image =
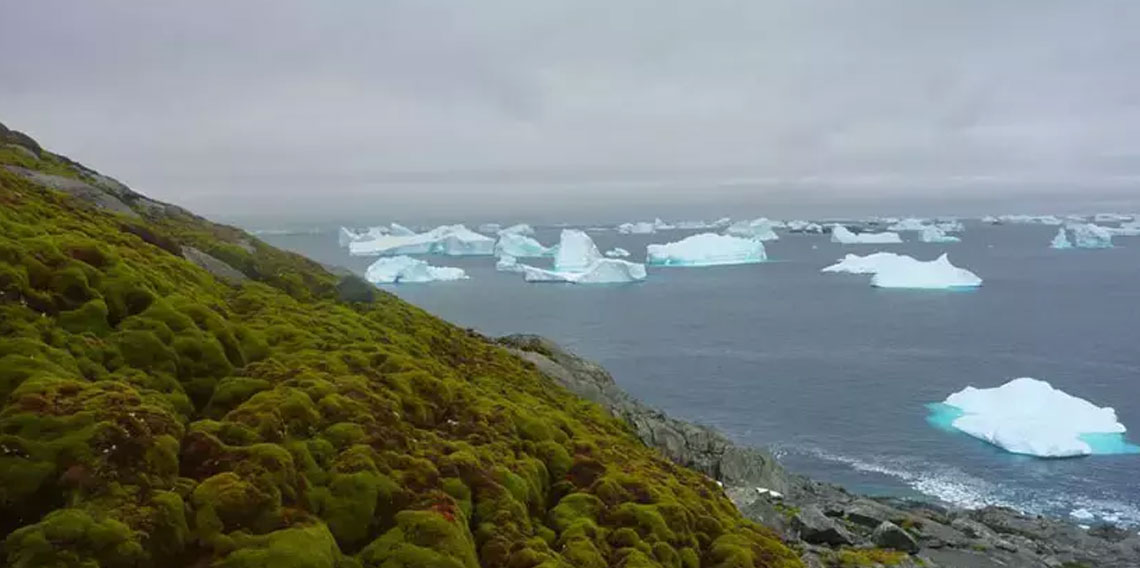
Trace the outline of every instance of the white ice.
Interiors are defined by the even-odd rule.
[[[887,227],[888,231],[922,231],[927,227],[926,220],[917,218],[906,218]]]
[[[1020,224],[1040,224],[1056,226],[1064,224],[1063,220],[1053,215],[1045,215],[1041,216],[1019,214],[1015,215],[1002,215],[997,218],[1000,222]]]
[[[871,281],[872,286],[883,288],[946,289],[954,288],[975,287],[982,285],[982,279],[972,272],[952,265],[945,253],[936,259],[924,262],[907,257],[908,261],[889,263],[875,273]]]
[[[508,234],[514,234],[526,236],[533,236],[536,232],[531,225],[524,223],[519,223],[497,231],[499,235]]]
[[[1098,223],[1105,222],[1122,222],[1131,221],[1135,218],[1133,215],[1114,213],[1099,213],[1094,216],[1093,221]]]
[[[495,234],[502,230],[502,225],[498,223],[484,223],[477,227],[478,232],[485,234]]]
[[[603,258],[592,239],[583,231],[572,229],[564,229],[561,233],[559,243],[554,262],[554,270],[558,272],[579,272],[587,270],[593,264]]]
[[[652,222],[633,222],[631,223],[623,223],[617,226],[617,231],[622,234],[654,234],[657,230],[656,225]]]
[[[524,272],[523,265],[519,264],[516,257],[509,255],[501,255],[498,259],[495,266],[497,271],[508,272]]]
[[[1066,231],[1064,227],[1060,227],[1050,244],[1050,248],[1057,249],[1068,249],[1072,248],[1072,245],[1068,238]]]
[[[400,236],[411,236],[416,234],[414,231],[400,224],[394,222],[390,224],[390,229],[389,233],[393,235]]]
[[[924,227],[920,233],[920,241],[927,243],[950,243],[961,242],[959,237],[947,235],[946,232],[937,226],[930,225]]]
[[[1140,221],[1132,221],[1130,222],[1123,223],[1116,227],[1103,227],[1113,236],[1120,236],[1125,237],[1140,236]]]
[[[609,250],[604,253],[606,257],[615,258],[620,258],[629,257],[631,253],[627,250],[623,248],[619,247],[614,248]]]
[[[730,218],[724,217],[712,222],[703,221],[682,221],[678,222],[674,225],[676,229],[691,230],[717,229],[718,228],[727,227],[731,222]]]
[[[427,262],[406,256],[380,258],[367,268],[364,279],[375,284],[404,283],[459,280],[468,278],[463,269],[452,267],[438,267],[430,266]]]
[[[787,228],[790,232],[803,233],[820,233],[824,232],[823,226],[817,223],[801,220],[791,220],[786,223]]]
[[[493,255],[496,240],[474,232],[461,225],[451,225],[438,227],[425,233],[402,234],[407,228],[392,223],[393,234],[378,236],[372,239],[353,242],[349,244],[349,253],[355,256],[389,256],[415,254],[436,254],[457,256],[464,255]]]
[[[711,233],[702,233],[687,237],[679,241],[666,244],[652,244],[647,247],[647,263],[651,265],[676,266],[707,266],[763,262],[766,258],[764,244],[758,240]]]
[[[832,226],[831,240],[832,242],[844,244],[897,244],[903,242],[898,234],[893,232],[875,233],[861,233],[857,234],[852,232],[843,225],[836,224]]]
[[[1073,243],[1076,248],[1110,248],[1113,246],[1112,239],[1112,233],[1105,228],[1094,224],[1072,224],[1067,227],[1073,233]]]
[[[878,252],[863,256],[852,254],[848,254],[840,261],[821,270],[823,272],[859,274],[874,274],[892,264],[915,261],[911,257],[894,253],[884,252]]]
[[[1116,412],[1110,407],[1098,407],[1088,401],[1068,394],[1052,387],[1049,383],[1031,378],[1018,378],[994,388],[980,389],[970,386],[947,397],[943,404],[955,407],[964,414],[950,423],[954,428],[1014,453],[1046,457],[1068,457],[1092,454],[1093,448],[1079,437],[1083,434],[1123,434],[1127,428],[1117,420]]]
[[[573,272],[541,269],[527,265],[521,265],[524,275],[524,279],[528,282],[563,282],[579,284],[593,284],[622,283],[640,281],[646,279],[647,273],[644,265],[617,259],[603,258],[594,262],[584,270]]]
[[[779,238],[773,229],[776,223],[766,218],[760,218],[749,221],[750,220],[739,221],[731,225],[726,229],[725,233],[732,236],[741,237],[762,241],[778,240]]]
[[[554,251],[550,248],[544,246],[536,240],[532,238],[519,233],[509,232],[502,232],[495,246],[495,254],[500,256],[507,255],[519,258],[532,257],[540,257],[552,255]]]
[[[939,220],[935,222],[935,226],[944,232],[948,233],[955,232],[963,232],[965,228],[962,222],[957,220]]]

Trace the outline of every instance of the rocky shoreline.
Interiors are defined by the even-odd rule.
[[[1026,515],[1011,509],[996,507],[969,510],[938,503],[869,497],[853,494],[836,485],[819,482],[784,470],[773,456],[763,450],[738,446],[716,430],[676,419],[646,405],[624,392],[602,366],[570,353],[546,338],[532,335],[512,335],[498,339],[499,343],[569,390],[608,409],[614,415],[624,420],[647,445],[657,448],[671,460],[709,476],[723,486],[727,495],[747,517],[776,531],[790,545],[798,549],[807,567],[888,565],[966,568],[1133,568],[1140,567],[1140,534],[1105,524],[1086,529],[1065,520]]]

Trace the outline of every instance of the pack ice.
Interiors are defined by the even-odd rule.
[[[846,227],[842,225],[836,224],[832,226],[831,238],[831,242],[846,244],[897,244],[903,242],[898,234],[893,232],[873,233],[853,233]]]
[[[940,404],[929,406],[935,414],[930,420],[951,419],[949,426],[1014,453],[1053,458],[1080,456],[1098,453],[1137,453],[1140,449],[1124,441],[1125,426],[1119,422],[1113,407],[1102,407],[1054,388],[1047,382],[1031,378],[1017,378],[998,387],[981,389],[970,386],[949,396]]]
[[[765,248],[760,240],[708,233],[703,233],[687,237],[679,241],[665,244],[652,244],[647,247],[647,263],[651,265],[672,266],[704,266],[755,263],[766,260]]]
[[[365,273],[365,279],[374,284],[404,283],[459,280],[468,278],[465,272],[460,268],[431,266],[427,262],[406,256],[382,257],[368,267]]]

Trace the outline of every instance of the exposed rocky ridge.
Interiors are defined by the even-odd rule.
[[[852,546],[894,548],[911,556],[897,559],[895,564],[971,568],[1061,568],[1135,568],[1140,566],[1140,534],[1105,525],[1085,529],[1064,520],[1026,515],[1010,509],[995,506],[971,511],[939,503],[873,498],[851,494],[840,487],[786,472],[771,455],[762,450],[739,447],[711,428],[678,420],[640,402],[624,392],[602,366],[568,352],[547,338],[531,335],[514,335],[501,338],[499,342],[536,366],[538,370],[576,394],[599,403],[627,422],[647,445],[655,447],[677,463],[704,473],[721,483],[730,498],[746,516],[779,532],[785,540],[801,549],[806,566],[846,565],[840,556]]]

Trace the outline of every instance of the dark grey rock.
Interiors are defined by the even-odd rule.
[[[909,553],[915,553],[919,551],[919,545],[915,538],[908,533],[903,529],[889,521],[883,521],[874,531],[872,535],[872,541],[876,546],[884,548],[889,548]]]
[[[813,544],[823,544],[831,546],[849,545],[854,544],[855,540],[853,536],[836,521],[828,517],[816,506],[812,505],[803,508],[793,516],[791,523],[803,541]]]
[[[220,280],[232,285],[238,285],[244,282],[248,279],[244,274],[226,263],[198,249],[188,246],[182,246],[182,253],[183,257],[210,273]]]
[[[139,217],[136,212],[116,197],[105,191],[78,179],[44,173],[16,166],[6,165],[5,168],[9,171],[41,185],[69,194],[84,202],[99,208],[132,217]]]
[[[369,303],[373,302],[379,292],[375,286],[357,275],[350,274],[339,281],[336,287],[339,299],[346,302],[361,303]]]

